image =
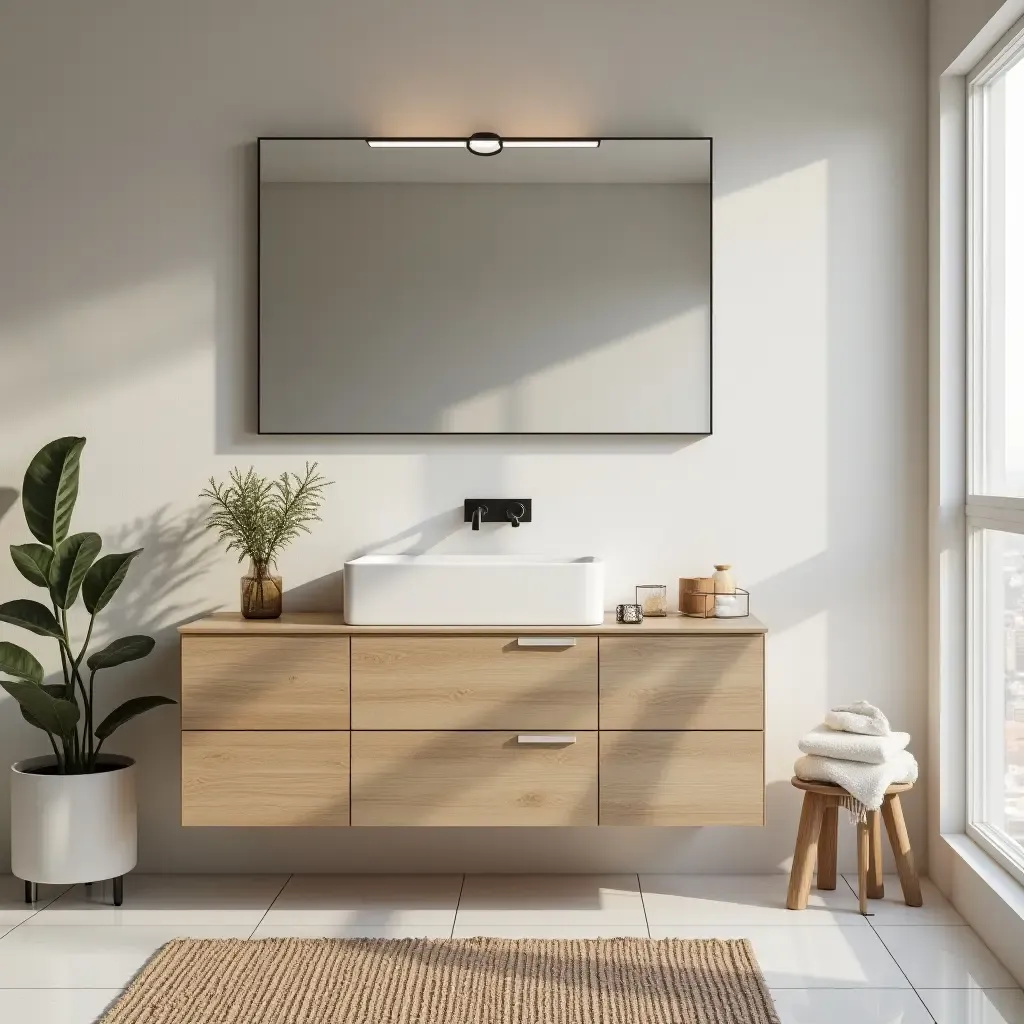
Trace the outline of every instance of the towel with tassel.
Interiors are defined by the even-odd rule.
[[[917,782],[918,766],[916,760],[908,750],[900,750],[892,759],[880,764],[872,764],[811,755],[806,755],[798,759],[794,766],[794,772],[798,779],[836,784],[845,789],[853,799],[846,804],[859,820],[863,820],[864,812],[877,810],[881,807],[886,789],[892,784]]]

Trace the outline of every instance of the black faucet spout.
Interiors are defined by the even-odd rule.
[[[482,498],[466,498],[464,502],[464,522],[471,523],[474,531],[480,530],[482,523],[507,523],[517,529],[522,523],[530,523],[532,519],[532,499]]]

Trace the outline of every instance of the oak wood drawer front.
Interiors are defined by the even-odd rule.
[[[763,732],[727,732],[657,731],[629,732],[603,731],[600,735],[600,821],[602,825],[678,826],[729,825],[762,825],[764,816]]]
[[[522,646],[516,636],[433,636],[357,636],[352,639],[352,711],[353,729],[541,729],[546,730],[597,729],[597,637],[575,638],[575,646]],[[523,640],[532,639],[525,630]]]
[[[213,732],[187,731],[182,733],[182,824],[188,826],[343,826],[349,825],[349,734],[345,732]]]
[[[349,638],[345,636],[186,636],[182,638],[182,729],[226,730],[245,729],[320,730],[349,728]]]
[[[763,677],[764,649],[762,636],[695,636],[647,638],[600,638],[600,723],[602,728],[631,729],[763,730]]]
[[[504,732],[352,732],[352,825],[480,826],[597,825],[597,733],[575,732],[575,743],[558,745],[520,743],[519,734]]]

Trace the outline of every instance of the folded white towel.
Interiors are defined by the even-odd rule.
[[[824,724],[835,730],[874,736],[888,736],[891,731],[890,723],[886,717],[878,708],[866,701],[858,701],[851,704],[838,706],[830,710],[825,717]]]
[[[833,783],[842,787],[867,810],[878,810],[881,806],[885,791],[891,784],[916,782],[918,777],[918,765],[910,751],[901,750],[890,760],[882,764],[868,764],[809,755],[799,758],[794,765],[794,772],[801,780]]]
[[[872,764],[881,764],[891,759],[910,743],[910,734],[903,732],[893,732],[886,736],[876,736],[837,731],[825,725],[819,725],[799,741],[799,749],[806,754]]]

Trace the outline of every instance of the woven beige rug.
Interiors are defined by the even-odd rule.
[[[361,939],[175,940],[154,955],[103,1019],[101,1024],[779,1024],[769,994],[747,940],[655,940],[624,938],[597,940],[515,940],[477,938],[460,940]]]

